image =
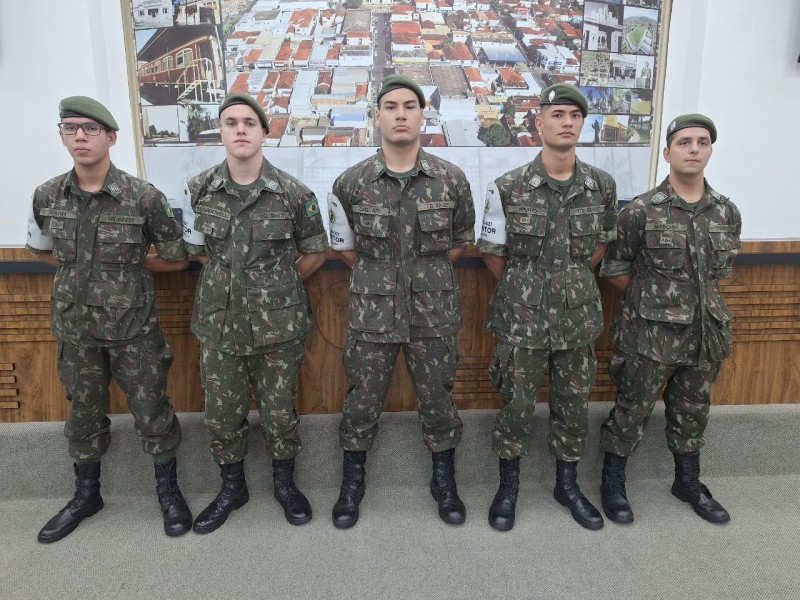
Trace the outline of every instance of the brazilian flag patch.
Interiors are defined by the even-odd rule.
[[[166,212],[170,218],[174,218],[174,214],[171,206],[168,201],[168,200],[164,199],[163,201],[163,205],[165,209]]]
[[[312,198],[304,203],[305,212],[307,217],[313,217],[319,213],[319,205],[316,198]]]

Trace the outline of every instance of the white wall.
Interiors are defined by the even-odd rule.
[[[800,184],[800,110],[800,66],[796,62],[800,47],[800,2],[794,0],[673,0],[663,117],[664,126],[679,113],[702,112],[714,118],[720,134],[706,175],[714,187],[737,202],[744,215],[743,236],[748,239],[800,238]],[[0,158],[5,183],[1,201],[0,245],[21,246],[25,241],[25,225],[31,193],[39,183],[71,168],[70,157],[60,144],[56,129],[58,101],[65,96],[81,94],[95,97],[108,106],[122,128],[111,158],[120,168],[136,174],[136,166],[120,6],[117,0],[3,0],[0,22],[0,114],[7,127]],[[518,149],[493,149],[480,155],[472,149],[445,149],[437,153],[463,166],[473,185],[477,208],[481,208],[485,185],[500,172],[532,158]],[[645,176],[639,162],[606,156],[600,148],[583,148],[580,157],[621,175],[620,187],[632,194],[643,192]],[[332,179],[339,166],[309,158],[298,158],[287,148],[270,155],[278,166],[298,165],[298,173],[324,199],[327,178]],[[181,179],[154,168],[148,176],[171,197],[179,197]],[[361,153],[341,153],[342,160],[361,158]],[[659,181],[668,171],[662,159],[658,169]]]
[[[718,130],[718,138],[706,175],[710,185],[736,202],[743,214],[743,237],[749,239],[800,238],[800,65],[797,61],[800,50],[800,1],[792,0],[673,0],[663,112],[662,131],[677,114],[699,112],[713,118]],[[661,157],[658,170],[659,180],[666,176],[669,167]]]

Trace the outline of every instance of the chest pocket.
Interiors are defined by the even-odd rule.
[[[510,253],[534,257],[538,257],[542,251],[544,238],[547,232],[548,222],[548,212],[546,207],[534,207],[515,205],[511,204],[506,207],[507,248]]]
[[[572,256],[579,257],[588,256],[592,254],[597,246],[599,234],[602,232],[602,220],[605,209],[603,205],[598,206],[576,207],[570,209],[570,251]]]
[[[736,226],[730,225],[719,225],[711,224],[709,227],[709,235],[713,249],[712,267],[719,278],[726,278],[730,277],[733,261],[739,249],[740,245]]]
[[[659,223],[647,223],[645,227],[645,242],[646,248],[644,256],[648,265],[660,270],[678,270],[683,268],[685,263],[685,254],[687,246],[687,225]]]
[[[356,252],[367,258],[378,260],[389,256],[388,240],[389,234],[390,213],[388,208],[361,204],[352,206],[354,230],[356,234]]]
[[[259,257],[275,256],[293,242],[293,221],[289,212],[271,212],[253,215],[252,234]]]
[[[213,208],[199,204],[195,208],[196,213],[195,224],[195,229],[203,233],[205,236],[221,240],[226,238],[230,229],[231,217],[231,213],[227,211]]]
[[[96,255],[98,260],[103,263],[114,263],[125,264],[138,263],[142,258],[144,237],[142,227],[145,221],[143,217],[137,215],[133,216],[108,214],[100,214],[96,235]]]
[[[452,247],[452,215],[455,204],[452,200],[437,202],[421,203],[417,204],[419,226],[420,224],[419,249],[420,254],[429,254],[445,252]]]
[[[45,208],[41,210],[41,215],[45,216],[45,220],[43,226],[43,233],[53,239],[53,254],[55,258],[62,262],[74,262],[76,258],[76,244],[78,225],[77,213],[70,211],[49,209]]]

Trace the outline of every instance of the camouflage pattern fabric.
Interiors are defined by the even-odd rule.
[[[576,159],[575,181],[564,191],[551,184],[539,154],[533,162],[504,174],[491,185],[487,205],[500,200],[505,218],[505,232],[497,236],[497,225],[484,218],[482,233],[476,245],[482,253],[508,257],[508,263],[490,304],[486,324],[488,330],[498,339],[514,345],[532,349],[563,350],[583,346],[595,340],[602,332],[603,322],[599,288],[591,270],[590,259],[598,244],[614,240],[616,224],[616,186],[610,175]],[[504,243],[493,243],[491,239],[504,239]]]
[[[683,454],[699,450],[705,443],[703,436],[708,420],[711,388],[720,371],[721,362],[706,362],[698,366],[679,366],[663,364],[643,356],[630,357],[615,352],[609,363],[609,372],[618,390],[615,406],[601,428],[601,445],[604,451],[621,456],[630,456],[635,452],[642,439],[646,426],[655,404],[663,395],[667,423],[665,431],[669,450],[676,454]]]
[[[127,344],[158,331],[157,312],[152,276],[143,268],[143,259],[153,243],[159,255],[166,260],[182,260],[186,255],[181,239],[181,231],[163,194],[150,184],[119,170],[112,164],[102,189],[83,201],[73,171],[52,179],[37,188],[33,196],[32,219],[29,225],[29,250],[35,253],[50,250],[42,247],[42,238],[51,242],[52,252],[59,262],[51,293],[51,330],[57,340],[84,347],[106,347]]]
[[[609,277],[634,273],[611,331],[616,350],[629,356],[641,355],[665,364],[680,365],[696,365],[706,361],[717,362],[729,356],[732,350],[731,314],[721,295],[718,280],[730,278],[734,259],[740,247],[741,217],[736,205],[706,185],[705,195],[693,206],[683,203],[665,179],[659,186],[628,204],[620,213],[617,241],[609,247],[601,269],[601,276]]]
[[[159,330],[146,338],[129,345],[116,345],[104,348],[76,346],[67,342],[58,342],[57,370],[70,405],[70,409],[64,432],[69,442],[69,455],[77,461],[100,460],[110,445],[110,421],[107,415],[110,398],[108,387],[113,377],[126,395],[128,406],[145,452],[161,460],[175,451],[181,440],[181,429],[173,407],[166,393],[168,371],[174,357]]]
[[[264,160],[257,184],[245,199],[241,199],[232,182],[226,161],[189,180],[184,205],[185,216],[184,235],[190,255],[206,254],[210,260],[203,268],[197,289],[191,328],[203,345],[230,354],[249,355],[271,351],[271,347],[284,342],[304,340],[311,326],[311,312],[305,289],[295,264],[298,251],[304,254],[324,252],[328,247],[326,234],[317,202],[313,193],[299,181]],[[199,236],[203,244],[192,243]]]
[[[348,169],[334,181],[333,194],[341,204],[355,237],[356,263],[353,268],[350,285],[349,333],[353,338],[373,342],[402,343],[421,337],[437,337],[451,334],[461,328],[462,320],[458,285],[446,253],[450,249],[471,244],[474,239],[474,207],[469,184],[463,172],[456,166],[420,150],[415,166],[405,186],[387,173],[384,158],[380,152]]]
[[[418,409],[422,427],[424,444],[434,453],[454,448],[460,442],[463,426],[453,403],[451,393],[459,357],[454,333],[440,338],[419,338],[404,344],[378,343],[367,342],[349,335],[344,354],[345,373],[348,379],[349,393],[344,403],[342,418],[339,428],[340,444],[344,450],[365,451],[371,448],[378,430],[378,421],[386,399],[398,353],[402,347],[419,405]]]
[[[540,153],[532,162],[505,174],[490,184],[481,236],[476,245],[482,253],[507,257],[507,264],[490,304],[485,327],[498,339],[490,374],[504,401],[493,431],[493,448],[502,458],[515,458],[525,454],[529,443],[533,411],[545,367],[550,366],[550,427],[548,441],[551,452],[560,460],[575,461],[583,454],[588,424],[588,400],[596,375],[596,360],[592,342],[602,333],[603,321],[600,292],[591,269],[591,256],[599,244],[613,240],[615,235],[617,198],[615,182],[610,175],[577,159],[573,182],[567,187],[558,186],[547,174]]]
[[[550,416],[548,443],[551,453],[560,460],[571,461],[579,460],[584,453],[588,429],[587,399],[596,378],[596,360],[593,346],[589,344],[579,348],[552,351],[528,349],[499,341],[496,345],[490,371],[490,378],[500,393],[502,402],[492,433],[492,447],[500,458],[512,459],[527,455],[529,450],[535,404],[545,371],[549,366],[550,378],[549,410]]]
[[[291,459],[301,450],[295,401],[297,393],[297,375],[304,358],[304,347],[300,342],[275,347],[269,352],[246,356],[236,356],[202,345],[200,363],[202,384],[205,391],[205,425],[211,436],[211,453],[217,464],[229,464],[243,460],[248,453],[249,424],[247,418],[251,404],[247,386],[251,386],[264,427],[267,453],[272,459]]]
[[[616,404],[602,430],[602,444],[608,451],[624,456],[632,454],[638,445],[655,401],[663,396],[666,405],[668,446],[675,453],[687,453],[702,447],[710,402],[710,391],[720,369],[720,364],[732,351],[731,314],[721,295],[718,280],[731,277],[733,261],[740,247],[741,217],[735,205],[706,184],[706,192],[696,204],[689,205],[677,196],[666,179],[657,187],[627,205],[620,214],[617,241],[611,245],[601,268],[601,275],[608,277],[631,274],[631,280],[611,330],[616,350],[608,368],[618,389]]]

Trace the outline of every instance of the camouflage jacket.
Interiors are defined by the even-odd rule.
[[[311,312],[304,286],[295,264],[298,252],[305,254],[324,252],[328,247],[326,234],[317,201],[312,191],[296,179],[273,166],[265,158],[256,186],[244,201],[233,186],[226,161],[194,177],[187,183],[184,202],[184,240],[190,255],[207,254],[209,261],[203,268],[198,284],[191,328],[203,344],[227,353],[240,355],[257,354],[273,349],[275,345],[305,339],[311,324]]]
[[[413,172],[405,185],[387,173],[384,158],[380,152],[348,169],[336,179],[329,199],[332,247],[336,250],[355,250],[357,256],[350,283],[349,325],[350,335],[363,340],[382,343],[407,342],[414,337],[436,337],[458,331],[462,322],[458,283],[446,252],[452,248],[471,244],[474,239],[474,206],[468,181],[460,168],[420,149]]]
[[[53,334],[58,340],[81,346],[102,347],[127,344],[158,330],[157,311],[152,276],[142,265],[152,243],[164,260],[182,260],[186,255],[180,236],[180,228],[164,195],[149,183],[119,170],[112,164],[102,189],[83,199],[73,170],[39,185],[33,195],[31,216],[29,220],[27,249],[34,253],[51,252],[59,262],[51,294],[51,322]]]
[[[721,296],[718,280],[730,277],[734,258],[740,246],[741,216],[734,204],[706,185],[706,192],[693,209],[676,195],[667,179],[657,187],[629,203],[620,214],[617,241],[611,245],[601,268],[601,276],[633,275],[611,331],[617,350],[632,355],[637,353],[664,364],[691,365],[707,360],[718,363],[732,352],[731,314]]]
[[[615,235],[617,199],[615,182],[609,174],[576,159],[574,182],[564,191],[551,184],[539,154],[533,162],[506,173],[489,185],[481,236],[476,246],[483,253],[508,257],[508,262],[489,306],[486,327],[497,338],[511,344],[533,349],[563,350],[583,346],[595,340],[602,332],[603,322],[599,288],[591,270],[590,259],[598,244],[613,240]]]

